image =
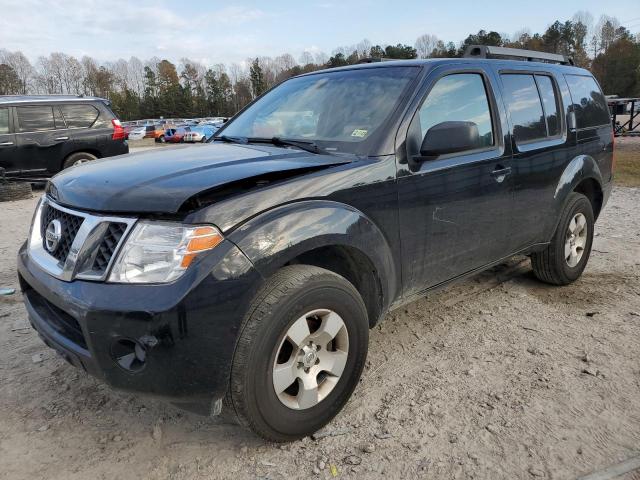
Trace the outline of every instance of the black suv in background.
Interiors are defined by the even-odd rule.
[[[119,121],[109,107],[108,101],[103,98],[70,96],[0,96],[0,168],[4,169],[8,177],[33,178],[50,177],[65,168],[98,158],[108,157],[128,153],[128,145],[125,139],[125,133]]]
[[[320,71],[288,79],[246,107],[201,148],[156,149],[108,161],[99,161],[66,171],[53,178],[36,210],[29,239],[18,255],[19,280],[30,320],[45,342],[74,364],[117,388],[151,394],[200,413],[218,414],[223,405],[242,423],[268,439],[286,441],[310,434],[332,419],[348,400],[358,382],[366,360],[369,332],[389,311],[460,278],[477,273],[515,254],[531,255],[534,274],[547,284],[566,285],[580,277],[589,259],[596,221],[611,191],[613,170],[613,133],[605,99],[592,74],[547,54],[498,50],[504,57],[540,58],[541,62],[489,58],[490,51],[470,58],[392,61]]]

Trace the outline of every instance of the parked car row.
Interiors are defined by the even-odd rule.
[[[127,125],[124,127],[126,136],[129,140],[141,140],[145,138],[152,138],[161,143],[204,142],[213,136],[213,135],[223,123],[206,120],[198,123],[188,122],[173,124],[150,124],[142,126]]]

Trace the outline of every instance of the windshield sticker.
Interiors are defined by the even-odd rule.
[[[356,129],[352,132],[351,136],[354,137],[358,137],[362,138],[366,136],[368,132],[368,130],[364,129]]]

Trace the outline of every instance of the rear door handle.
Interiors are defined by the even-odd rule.
[[[504,181],[505,177],[511,173],[511,167],[504,167],[498,166],[491,172],[491,176],[494,177],[497,182],[500,183]]]
[[[69,140],[69,137],[68,136],[64,136],[62,137],[58,137],[53,140],[57,141],[64,141]]]
[[[9,146],[14,145],[14,143],[9,141],[10,142],[4,142],[0,143],[0,146]]]

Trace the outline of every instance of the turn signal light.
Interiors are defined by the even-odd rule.
[[[186,269],[192,262],[198,253],[212,249],[220,243],[222,242],[223,238],[219,231],[213,227],[207,226],[202,226],[193,230],[189,237],[190,237],[182,258],[181,267]]]

